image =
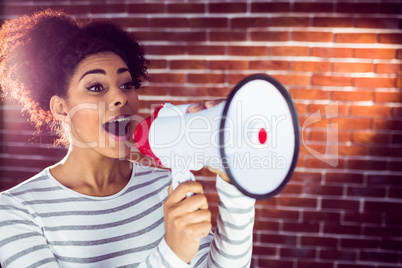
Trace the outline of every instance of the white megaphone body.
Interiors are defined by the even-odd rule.
[[[224,171],[236,187],[246,195],[258,199],[268,198],[279,193],[289,180],[296,166],[299,150],[299,126],[297,114],[293,103],[288,93],[279,82],[267,75],[257,74],[248,77],[241,81],[231,92],[226,101],[211,108],[194,113],[187,113],[190,104],[176,106],[166,103],[156,110],[153,115],[138,124],[134,133],[134,140],[138,149],[144,154],[155,158],[160,165],[172,169],[173,187],[185,180],[195,180],[190,170],[199,170],[205,166]]]

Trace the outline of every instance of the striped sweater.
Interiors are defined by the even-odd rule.
[[[125,188],[113,195],[105,197],[96,197],[84,195],[67,188],[54,179],[47,168],[32,178],[17,186],[0,194],[0,260],[3,268],[14,267],[156,267],[246,267],[250,265],[252,246],[252,231],[254,220],[254,200],[244,196],[233,186],[217,178],[217,190],[220,198],[217,230],[201,240],[199,251],[190,264],[186,264],[173,253],[164,240],[163,203],[167,196],[167,189],[171,183],[170,172],[142,166],[136,164],[133,169],[132,176]]]

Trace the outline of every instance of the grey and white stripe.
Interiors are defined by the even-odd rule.
[[[179,262],[177,256],[172,257],[162,246],[165,233],[164,226],[163,203],[167,196],[167,189],[172,182],[169,171],[136,165],[131,179],[127,186],[117,194],[105,198],[87,196],[73,191],[65,187],[52,177],[48,169],[18,186],[0,194],[0,260],[3,268],[20,267],[39,267],[43,265],[47,267],[150,267],[185,267],[186,263]],[[199,250],[192,262],[192,267],[228,267],[233,265],[250,263],[252,238],[252,229],[254,218],[254,202],[245,197],[232,186],[220,183],[217,187],[221,200],[219,204],[218,230],[201,240]]]

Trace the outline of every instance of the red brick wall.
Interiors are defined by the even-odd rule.
[[[172,0],[132,1],[115,0],[91,1],[6,1],[3,8],[4,19],[46,7],[62,9],[80,18],[109,18],[126,27],[141,40],[151,61],[149,86],[141,95],[141,114],[151,113],[151,105],[162,102],[184,103],[225,96],[236,83],[248,74],[266,73],[278,79],[291,93],[298,111],[303,137],[300,157],[296,171],[290,182],[280,195],[257,203],[254,239],[253,267],[385,268],[402,266],[402,19],[402,0],[340,1],[257,1],[186,1]],[[32,134],[33,130],[19,114],[18,108],[9,104],[1,104],[0,189],[6,189],[25,179],[61,158],[65,150],[51,145],[49,135]],[[217,198],[210,173],[203,171],[197,174],[206,187],[213,211],[217,209]],[[338,134],[334,137],[327,137],[327,130]],[[33,136],[42,143],[28,142]]]

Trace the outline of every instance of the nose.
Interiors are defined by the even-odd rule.
[[[117,89],[113,90],[113,95],[112,100],[109,106],[109,109],[112,110],[118,107],[120,107],[125,106],[128,102],[128,96],[119,88],[115,88]]]

